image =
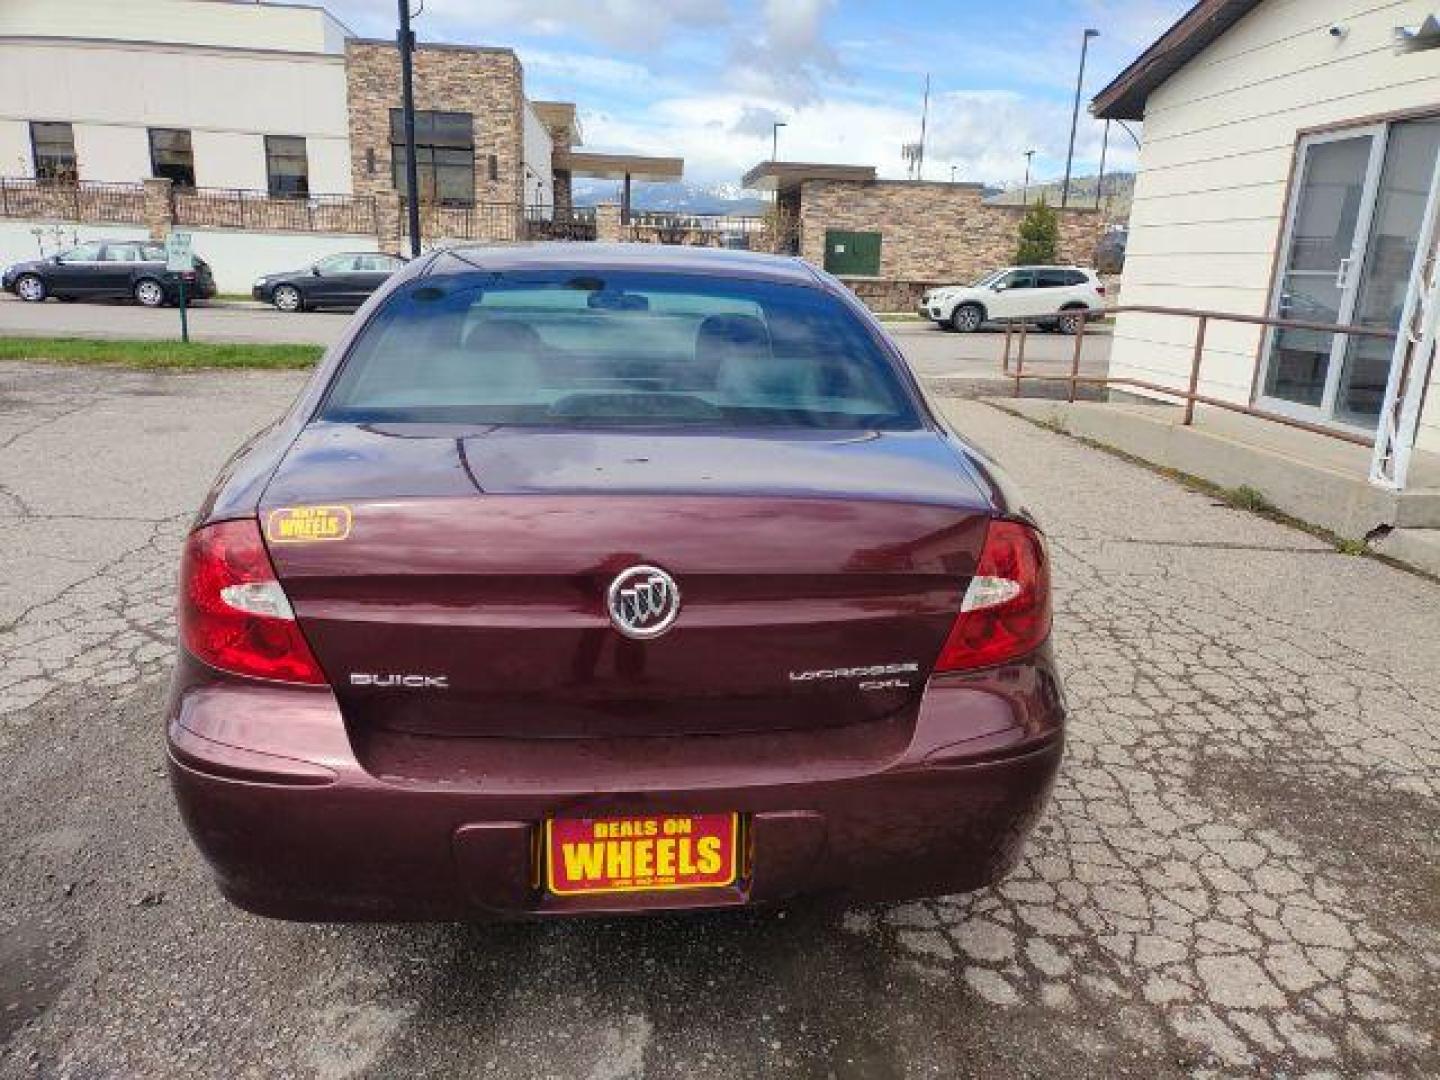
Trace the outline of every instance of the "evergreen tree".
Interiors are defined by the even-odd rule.
[[[1049,264],[1056,261],[1059,235],[1058,217],[1042,198],[1028,209],[1019,226],[1019,243],[1015,261],[1019,265]]]

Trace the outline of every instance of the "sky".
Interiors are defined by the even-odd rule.
[[[780,159],[874,165],[884,177],[906,176],[902,145],[919,140],[924,76],[932,77],[924,177],[988,182],[1018,185],[1025,171],[1025,151],[1034,149],[1034,177],[1047,180],[1062,176],[1083,30],[1090,26],[1101,32],[1090,44],[1075,152],[1075,174],[1094,174],[1100,157],[1103,126],[1084,110],[1091,97],[1190,6],[1190,0],[960,0],[949,3],[871,0],[425,0],[414,28],[422,41],[512,46],[522,61],[530,99],[576,101],[586,149],[684,157],[686,179],[703,184],[736,183],[748,167],[771,156],[772,123],[780,120]],[[320,0],[333,14],[362,36],[393,37],[396,0]],[[1134,142],[1113,126],[1106,171],[1133,166]]]

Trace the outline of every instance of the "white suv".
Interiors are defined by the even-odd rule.
[[[944,327],[963,332],[974,332],[986,321],[1012,319],[1035,321],[1044,329],[1057,329],[1068,334],[1077,333],[1088,312],[1096,312],[1104,308],[1105,287],[1094,270],[1079,267],[1030,266],[1004,268],[988,274],[971,286],[948,286],[926,291],[917,308],[920,314]]]

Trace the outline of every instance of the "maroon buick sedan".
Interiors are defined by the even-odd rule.
[[[580,244],[451,249],[411,263],[366,304],[287,416],[238,451],[205,501],[183,553],[179,606],[180,652],[167,716],[170,774],[185,822],[231,901],[261,915],[310,920],[475,919],[763,904],[811,893],[871,901],[974,890],[1006,874],[1044,803],[1061,758],[1064,707],[1050,648],[1049,560],[1038,528],[996,469],[945,425],[880,327],[839,283],[796,259],[677,248]]]

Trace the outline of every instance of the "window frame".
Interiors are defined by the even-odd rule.
[[[197,187],[192,133],[190,129],[153,127],[147,129],[151,166],[151,177],[156,178],[169,178],[176,189],[193,189]],[[169,173],[161,171],[161,163],[156,150],[163,150],[166,154],[180,152],[168,147],[157,147],[156,135],[184,135],[185,155],[189,161],[185,164],[166,164],[164,168],[178,170],[188,169],[188,182]]]
[[[417,110],[415,114],[415,139],[417,180],[421,202],[442,206],[473,207],[476,203],[477,178],[474,113],[443,110]],[[403,110],[392,108],[389,113],[392,172],[392,184],[404,202],[406,191],[405,164],[406,149],[403,126]],[[442,176],[459,183],[455,193],[443,195]],[[441,123],[451,123],[456,130],[446,137],[438,131]],[[457,130],[463,127],[463,139]]]
[[[32,121],[27,122],[31,146],[33,174],[36,180],[60,183],[77,183],[79,179],[78,158],[75,148],[73,123],[66,121]],[[51,150],[42,151],[42,145],[60,145],[38,137],[40,128],[64,129],[68,135],[68,153]],[[53,158],[68,164],[69,176],[63,175],[61,171],[66,165],[61,164],[60,169],[48,168],[42,165],[42,161],[48,162]]]
[[[102,240],[84,242],[64,252],[59,253],[58,258],[61,265],[89,264],[101,262],[106,243]],[[75,254],[88,248],[96,249],[93,257],[80,257]]]
[[[308,139],[303,136],[266,134],[264,140],[268,195],[275,198],[307,198],[311,193],[309,183]],[[300,162],[301,168],[299,172],[277,172],[277,163],[287,162]],[[288,190],[283,182],[287,178],[298,179],[298,183]],[[293,146],[285,151],[278,147],[279,143],[298,144],[298,153]]]

